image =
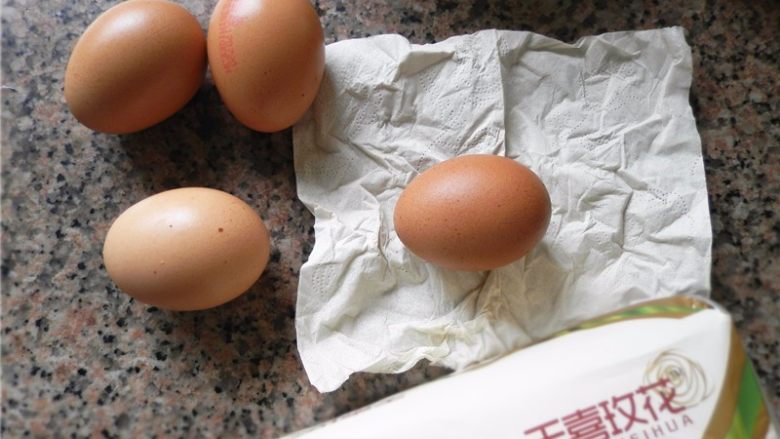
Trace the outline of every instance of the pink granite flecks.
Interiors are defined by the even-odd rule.
[[[63,102],[63,76],[70,49],[87,24],[116,1],[6,0],[3,7],[2,76],[2,225],[2,437],[273,437],[320,422],[447,372],[422,365],[399,376],[358,375],[337,391],[323,396],[310,386],[296,352],[293,319],[298,270],[313,244],[312,218],[295,196],[290,131],[267,136],[241,128],[221,104],[214,87],[208,82],[182,112],[156,127],[127,137],[92,133],[73,119]],[[732,311],[774,407],[780,408],[780,62],[780,7],[774,1],[497,1],[416,1],[316,0],[328,42],[395,31],[420,44],[486,28],[530,30],[568,41],[606,31],[684,25],[694,56],[694,83],[691,97],[703,143],[714,230],[713,297]],[[212,186],[239,195],[260,212],[273,234],[274,247],[268,271],[249,293],[222,307],[197,313],[170,313],[136,303],[117,290],[106,276],[101,257],[102,240],[113,218],[136,201],[161,190],[186,185]],[[180,0],[206,25],[215,0]]]

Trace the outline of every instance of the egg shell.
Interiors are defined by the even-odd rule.
[[[130,207],[115,220],[106,237],[103,252],[105,266],[110,276],[120,289],[142,302],[170,310],[195,310],[213,307],[229,301],[243,293],[255,283],[265,268],[270,254],[270,244],[268,232],[261,219],[250,206],[235,196],[218,190],[203,188],[181,188],[160,193],[145,199]]]
[[[213,79],[224,103],[230,111],[241,123],[254,130],[265,132],[274,132],[290,127],[302,116],[312,103],[318,91],[324,70],[324,35],[316,12],[307,0],[222,0],[217,3],[211,17],[208,35],[208,53]]]
[[[64,84],[65,99],[72,113],[84,125],[96,131],[121,134],[142,130],[162,121],[181,109],[196,93],[204,79],[206,66],[206,39],[198,21],[183,7],[171,2],[160,0],[133,0],[118,4],[102,14],[87,28],[74,47],[67,66]]]
[[[523,257],[542,239],[550,220],[551,206],[549,195],[542,181],[529,169],[509,158],[487,155],[467,155],[447,160],[432,167],[414,178],[398,199],[394,212],[394,226],[399,238],[409,250],[421,258],[445,268],[467,271],[481,271],[501,267]]]

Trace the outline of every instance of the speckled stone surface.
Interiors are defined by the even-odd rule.
[[[422,365],[400,376],[358,375],[337,391],[323,396],[309,385],[295,348],[294,313],[298,270],[313,245],[312,217],[295,197],[290,131],[269,135],[251,132],[236,123],[221,104],[213,85],[208,81],[183,111],[160,125],[135,135],[115,136],[94,133],[74,121],[63,101],[63,76],[70,50],[85,26],[115,1],[3,0],[2,57],[2,437],[274,437],[320,422],[447,372]],[[694,56],[694,82],[691,98],[703,144],[714,231],[713,297],[731,311],[776,410],[780,405],[780,69],[780,5],[771,1],[647,1],[615,2],[413,1],[323,0],[316,3],[328,42],[395,31],[420,44],[486,28],[530,30],[567,41],[606,31],[684,25]],[[212,186],[241,196],[260,212],[272,232],[275,247],[266,273],[249,293],[224,306],[203,312],[173,313],[146,306],[119,292],[107,277],[101,258],[102,240],[113,218],[136,201],[165,189],[189,185]],[[216,0],[184,0],[204,27]]]

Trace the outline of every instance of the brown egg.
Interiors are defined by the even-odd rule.
[[[251,287],[262,273],[269,259],[270,246],[269,235],[260,217],[242,200],[225,192],[204,188],[183,188],[163,192],[145,199],[127,209],[115,220],[106,237],[103,252],[105,265],[110,276],[120,289],[142,302],[172,310],[197,310],[217,306],[235,298]]]
[[[487,155],[469,155],[451,159],[438,164],[417,176],[401,194],[394,211],[394,221],[397,234],[406,247],[419,257],[445,268],[468,271],[479,271],[497,268],[519,259],[531,250],[542,238],[550,221],[551,207],[549,195],[541,180],[530,170],[509,158]]]
[[[264,132],[274,132],[290,127],[302,116],[312,103],[317,93],[324,72],[324,38],[318,16],[308,0],[220,0],[212,13],[208,34],[208,53],[213,79],[225,105],[238,120],[251,129]]]
[[[65,97],[70,110],[81,123],[94,130],[111,133],[129,133],[147,128],[166,119],[184,106],[198,90],[205,76],[206,58],[205,37],[197,20],[185,9],[177,4],[161,0],[133,0],[118,4],[99,16],[87,29],[75,45],[68,64],[65,79]]]

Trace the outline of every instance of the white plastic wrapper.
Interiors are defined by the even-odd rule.
[[[473,368],[394,395],[357,411],[284,438],[289,439],[423,439],[436,438],[459,439],[487,438],[494,439],[745,439],[749,438],[778,439],[771,406],[767,404],[756,374],[738,338],[729,315],[715,304],[689,297],[674,297],[643,303],[571,328],[562,335]]]
[[[321,391],[334,391],[354,372],[402,372],[423,358],[455,370],[511,351],[569,325],[629,303],[683,293],[705,295],[709,293],[711,231],[700,141],[688,99],[692,75],[691,53],[680,27],[646,31],[609,33],[568,44],[533,33],[488,30],[430,45],[413,45],[401,36],[391,34],[327,45],[325,78],[312,109],[293,129],[294,153],[299,197],[314,214],[316,241],[308,261],[301,268],[296,317],[298,348],[310,381]],[[439,161],[476,152],[508,156],[533,169],[547,185],[552,201],[552,220],[543,242],[522,260],[494,271],[475,273],[448,271],[427,263],[407,251],[393,230],[393,208],[402,190],[417,175]]]

